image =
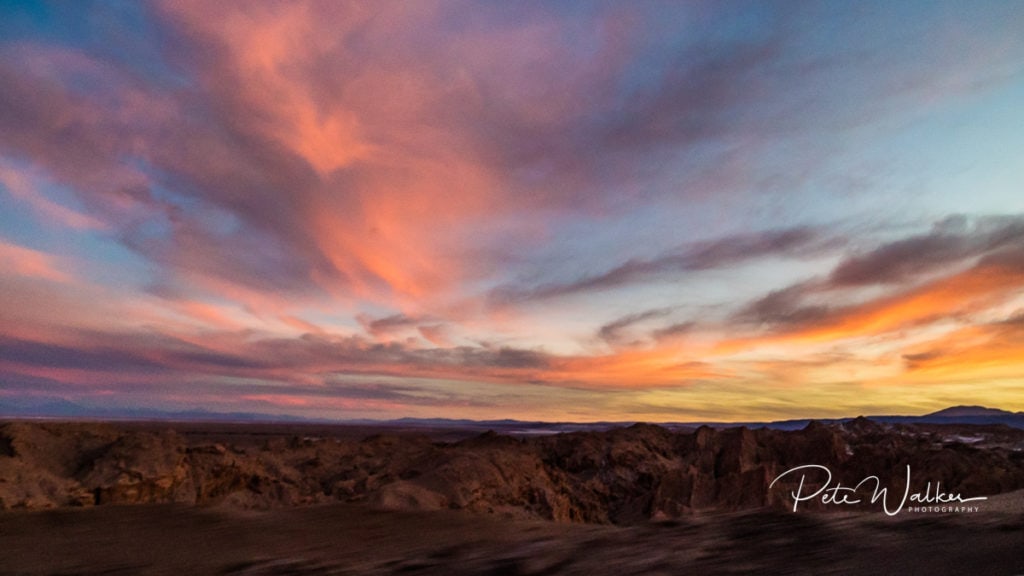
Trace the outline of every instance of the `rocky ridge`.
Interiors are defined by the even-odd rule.
[[[807,463],[827,466],[848,486],[871,474],[899,489],[907,464],[913,469],[913,488],[924,490],[924,481],[941,482],[944,490],[978,496],[1024,489],[1024,431],[999,426],[963,427],[885,425],[861,419],[835,425],[812,423],[800,431],[738,428],[676,432],[646,423],[602,432],[584,432],[525,438],[487,433],[457,442],[438,442],[427,436],[376,434],[360,439],[314,436],[273,437],[260,442],[217,442],[189,437],[174,430],[139,430],[111,424],[37,422],[0,423],[0,509],[30,509],[144,503],[218,504],[258,509],[332,502],[362,502],[389,509],[460,509],[512,517],[573,522],[629,524],[649,519],[672,518],[702,512],[790,506],[789,492],[796,488],[798,477],[786,477],[769,490],[769,483],[784,471]]]

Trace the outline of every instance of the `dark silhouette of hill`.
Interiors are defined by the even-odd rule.
[[[1003,410],[978,406],[962,406],[951,407],[925,415],[925,417],[955,418],[964,417],[996,417],[1018,415],[1022,413],[1014,413]]]

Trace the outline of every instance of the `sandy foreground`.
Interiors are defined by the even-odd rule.
[[[453,574],[525,575],[682,574],[953,574],[1003,575],[1024,574],[1024,493],[997,496],[975,514],[903,514],[890,518],[881,513],[836,514],[772,511],[701,515],[665,522],[651,522],[628,527],[515,520],[457,511],[382,511],[359,505],[338,504],[266,511],[243,511],[222,507],[189,507],[177,505],[116,506],[0,514],[0,575],[118,575],[209,574],[234,575]]]

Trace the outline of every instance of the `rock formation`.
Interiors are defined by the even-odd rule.
[[[870,474],[899,483],[908,464],[916,477],[942,482],[944,490],[984,495],[1024,488],[1024,431],[998,426],[966,427],[884,425],[860,418],[837,426],[812,423],[800,431],[701,428],[687,433],[642,424],[600,432],[581,432],[521,439],[489,433],[455,443],[438,443],[426,436],[373,435],[361,440],[324,436],[309,437],[270,435],[262,442],[219,442],[191,438],[172,430],[83,423],[15,422],[0,424],[0,510],[145,503],[222,504],[247,508],[265,508],[339,501],[362,502],[393,509],[461,509],[521,518],[540,518],[561,521],[627,524],[653,518],[670,518],[702,511],[789,506],[798,478],[785,478],[769,491],[769,483],[785,470],[808,463],[828,466],[848,486]]]

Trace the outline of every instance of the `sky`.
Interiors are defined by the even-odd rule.
[[[467,1],[281,2],[137,1],[3,2],[0,7],[0,406],[62,399],[92,408],[252,412],[338,419],[420,417],[581,421],[729,421],[924,413],[962,403],[1024,411],[1024,6],[1017,2],[543,2]]]

